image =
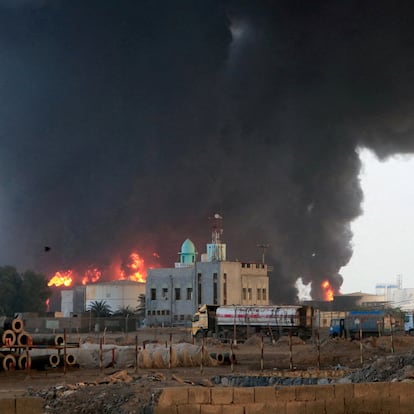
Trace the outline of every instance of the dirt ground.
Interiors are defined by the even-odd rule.
[[[264,338],[263,345],[260,337],[253,337],[244,343],[233,345],[223,344],[212,338],[206,338],[203,346],[210,355],[234,353],[235,361],[233,365],[229,362],[214,366],[182,366],[144,369],[133,364],[121,365],[111,363],[106,366],[87,367],[81,366],[52,368],[42,371],[30,370],[0,371],[0,396],[23,395],[41,396],[45,401],[45,414],[68,412],[75,414],[106,413],[129,414],[151,412],[150,407],[155,403],[159,390],[164,387],[197,385],[208,386],[222,386],[220,378],[234,376],[254,376],[305,377],[311,375],[331,381],[344,380],[350,382],[389,380],[412,380],[414,376],[414,337],[401,335],[391,337],[367,338],[361,342],[342,339],[331,339],[322,335],[319,343],[311,340],[306,342],[294,337],[290,342],[288,337],[284,337],[273,343],[269,338]],[[126,335],[121,333],[105,334],[104,343],[132,347],[138,342],[140,350],[144,343],[157,343],[168,349],[170,343],[183,343],[192,341],[190,334],[182,329],[169,330],[160,328],[142,330]],[[99,337],[95,335],[84,335],[76,338],[72,336],[71,341],[77,340],[82,344],[99,344]],[[195,344],[201,346],[201,341]]]

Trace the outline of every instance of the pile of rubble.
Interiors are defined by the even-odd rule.
[[[156,396],[152,389],[155,384],[159,383],[165,379],[162,374],[154,374],[142,376],[136,375],[131,375],[126,371],[122,370],[103,378],[98,381],[88,382],[83,382],[72,385],[68,384],[64,385],[53,386],[41,391],[29,390],[29,395],[43,398],[45,402],[44,414],[56,414],[64,412],[70,412],[73,414],[91,414],[100,413],[107,414],[111,413],[126,414],[139,414],[147,412],[154,405]]]
[[[413,353],[405,355],[391,355],[380,357],[374,362],[360,369],[356,370],[337,382],[351,382],[355,383],[370,382],[383,382],[406,381],[414,381],[414,355]]]

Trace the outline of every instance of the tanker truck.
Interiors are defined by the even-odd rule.
[[[276,339],[283,335],[291,334],[306,339],[311,338],[314,312],[312,306],[278,305],[268,305],[264,306],[246,305],[235,305],[227,306],[208,305],[206,304],[201,306],[192,319],[192,335],[196,337],[213,336],[218,338],[223,341],[227,341],[230,339],[244,340],[254,334],[260,334],[270,336],[274,339]]]

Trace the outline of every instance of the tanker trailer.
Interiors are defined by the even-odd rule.
[[[309,306],[279,305],[272,305],[260,306],[250,305],[244,306],[233,305],[229,306],[220,306],[215,309],[215,313],[214,324],[211,320],[211,317],[205,319],[206,323],[202,330],[209,335],[214,335],[224,341],[231,339],[244,340],[254,334],[268,335],[275,339],[283,335],[289,334],[298,336],[304,339],[310,338],[312,332],[313,312],[313,308]],[[197,335],[200,330],[195,327],[195,323],[193,323],[193,335]],[[196,312],[194,320],[199,319]],[[199,309],[207,309],[205,305]]]

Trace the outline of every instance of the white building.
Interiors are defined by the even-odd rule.
[[[126,280],[118,280],[116,281],[104,282],[92,284],[86,286],[86,310],[93,302],[100,301],[105,301],[113,313],[120,309],[128,307],[134,309],[139,305],[138,300],[139,296],[145,294],[145,283]]]
[[[202,304],[217,305],[237,304],[246,305],[269,305],[269,285],[268,266],[263,263],[228,261],[226,255],[226,245],[221,242],[221,217],[216,213],[212,234],[212,242],[206,245],[206,253],[201,254],[201,261],[197,261],[197,253],[194,245],[191,240],[187,239],[183,242],[179,256],[179,260],[173,268],[166,268],[150,269],[147,276],[146,287],[146,322],[148,326],[167,325],[189,325],[192,316]]]

